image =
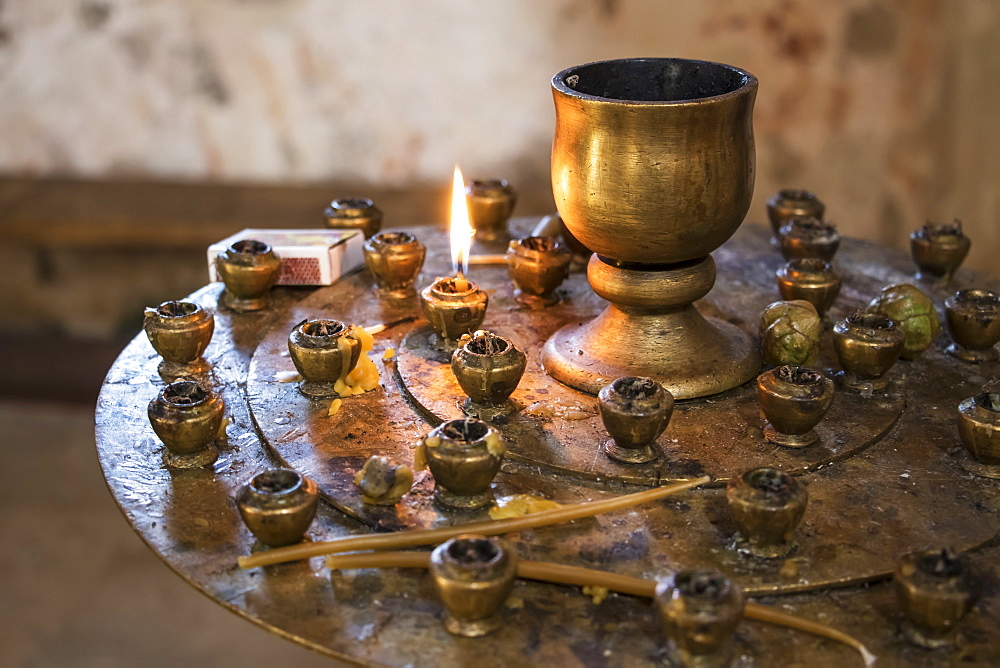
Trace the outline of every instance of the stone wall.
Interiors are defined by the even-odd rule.
[[[962,218],[975,244],[970,264],[989,269],[1000,242],[996,221],[999,182],[996,73],[1000,68],[1000,4],[984,0],[895,0],[795,1],[497,0],[493,2],[302,0],[2,0],[0,14],[0,173],[229,181],[360,183],[401,188],[447,182],[456,161],[472,176],[505,176],[531,193],[546,193],[553,117],[548,81],[561,68],[591,60],[642,55],[712,59],[743,66],[761,79],[756,114],[758,177],[751,219],[763,219],[763,200],[780,186],[813,188],[828,204],[828,215],[845,233],[903,246],[907,233],[926,219]]]

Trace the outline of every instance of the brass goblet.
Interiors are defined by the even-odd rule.
[[[757,78],[741,69],[717,63],[676,59],[623,59],[581,65],[559,72],[552,82],[557,117],[552,162],[552,185],[557,207],[569,231],[595,254],[588,265],[588,280],[597,294],[612,304],[593,321],[564,326],[547,341],[542,352],[543,368],[558,381],[594,395],[611,380],[624,376],[652,377],[679,399],[715,394],[751,379],[759,369],[759,357],[750,337],[734,325],[702,316],[691,304],[712,290],[716,267],[710,255],[738,229],[749,207],[754,181],[753,105],[757,88]]]

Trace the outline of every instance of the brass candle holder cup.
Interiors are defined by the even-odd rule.
[[[837,323],[833,329],[833,343],[840,364],[844,371],[840,376],[844,389],[864,394],[886,390],[889,383],[886,374],[895,363],[904,349],[905,336],[893,320],[884,314],[858,312]]]
[[[749,335],[730,323],[702,316],[692,304],[710,291],[715,281],[715,265],[710,254],[730,238],[743,221],[752,197],[754,168],[752,112],[758,82],[753,75],[734,67],[712,62],[654,58],[614,60],[575,66],[557,74],[551,81],[557,117],[551,163],[554,200],[567,229],[593,253],[588,266],[588,281],[597,294],[612,304],[591,322],[574,322],[557,331],[545,344],[541,356],[544,369],[555,379],[578,390],[596,395],[611,379],[627,376],[652,377],[679,399],[709,395],[732,388],[752,378],[760,367],[756,347]]]
[[[193,376],[206,372],[209,366],[202,356],[210,342],[214,331],[215,318],[213,314],[196,303],[188,301],[169,301],[161,303],[157,308],[145,308],[143,327],[153,348],[163,359],[158,367],[159,374],[167,381],[184,377]]]
[[[519,302],[535,308],[551,305],[559,301],[556,290],[568,276],[573,254],[554,238],[532,236],[510,241],[506,255],[509,275],[516,287],[515,296]]]
[[[781,226],[778,236],[780,241],[782,254],[787,262],[796,259],[813,258],[820,259],[826,262],[831,262],[839,247],[841,239],[834,225],[816,218],[793,218]]]
[[[225,292],[222,300],[224,305],[235,311],[255,311],[267,308],[270,304],[269,291],[277,281],[281,272],[281,261],[268,244],[257,240],[248,239],[235,242],[217,256],[215,264],[217,272],[225,284]]]
[[[996,360],[998,356],[995,345],[1000,341],[1000,294],[988,290],[969,289],[959,291],[945,300],[946,325],[954,341],[947,349],[948,353],[966,362],[979,363]]]
[[[602,443],[602,451],[610,458],[627,463],[645,463],[656,459],[660,454],[653,444],[667,427],[673,412],[674,400],[672,394],[653,379],[644,377],[624,377],[615,380],[600,391],[598,397],[598,405],[603,423],[611,438]]]
[[[500,467],[506,450],[498,432],[485,422],[473,418],[448,420],[432,430],[423,440],[421,445],[426,463],[435,479],[435,499],[443,506],[454,509],[477,509],[488,505],[494,500],[490,486]]]
[[[977,583],[974,575],[965,560],[949,550],[936,549],[908,553],[900,559],[894,573],[894,581],[899,603],[906,616],[902,629],[907,638],[916,645],[931,649],[952,646],[956,641],[958,625],[975,603]]]
[[[517,201],[517,194],[506,180],[497,179],[489,180],[472,180],[466,186],[466,198],[471,226],[475,231],[475,239],[489,244],[505,244],[509,238],[509,234],[507,225]]]
[[[929,222],[910,235],[910,246],[913,259],[918,268],[917,279],[934,281],[941,285],[947,285],[950,281],[951,277],[964,260],[971,246],[971,240],[964,235],[960,221],[956,220],[951,224],[937,224]]]
[[[969,459],[960,461],[963,468],[977,475],[994,479],[1000,479],[1000,392],[983,391],[975,396],[963,400],[958,407],[958,430],[961,441],[969,455]]]
[[[517,569],[517,558],[507,542],[499,538],[465,534],[448,540],[435,548],[430,556],[430,572],[436,589],[447,610],[443,623],[448,633],[465,637],[480,637],[495,632],[504,624],[503,607],[513,588]]]
[[[148,405],[148,416],[153,430],[166,447],[163,459],[166,466],[179,469],[201,468],[213,464],[219,455],[213,443],[220,431],[225,404],[221,396],[204,386],[192,380],[180,380],[167,385]]]
[[[485,420],[490,420],[509,413],[517,408],[508,399],[517,386],[525,370],[527,358],[510,340],[492,333],[480,330],[471,335],[462,336],[451,359],[451,368],[459,384],[468,397],[460,406],[467,415]]]
[[[829,263],[818,258],[805,258],[790,261],[776,273],[779,291],[783,300],[804,300],[812,303],[820,316],[824,316],[839,294],[842,282]]]
[[[746,471],[730,480],[726,489],[726,496],[730,517],[737,526],[741,538],[736,544],[737,549],[754,557],[769,559],[784,557],[795,549],[794,535],[806,509],[808,498],[805,488],[799,485],[795,478],[777,468],[761,467]]]
[[[805,190],[793,189],[786,189],[776,192],[766,203],[768,216],[775,238],[780,238],[780,228],[792,219],[815,219],[822,220],[825,212],[825,204],[813,193]]]
[[[471,333],[479,329],[485,317],[489,296],[473,282],[463,279],[446,277],[436,279],[432,284],[421,291],[420,298],[422,312],[434,331],[435,337],[432,343],[445,350],[454,350],[457,342],[463,335]]]
[[[559,214],[550,214],[543,217],[540,221],[532,230],[529,236],[536,237],[547,237],[560,239],[572,254],[572,259],[570,267],[571,273],[585,269],[592,253],[567,229],[564,222]]]
[[[828,412],[834,397],[834,382],[820,372],[803,366],[784,365],[762,373],[757,380],[757,391],[759,403],[768,421],[763,430],[763,434],[768,441],[785,447],[796,448],[809,446],[819,440],[814,428]]]
[[[730,664],[734,633],[743,615],[744,597],[738,585],[720,572],[706,569],[683,570],[658,583],[655,592],[655,602],[668,643],[667,649],[670,660],[676,665],[704,668],[721,668]]]
[[[356,230],[362,232],[367,240],[380,231],[383,215],[370,198],[340,198],[332,201],[324,210],[324,220],[327,228],[336,229]]]
[[[391,299],[406,299],[415,295],[414,283],[423,265],[426,254],[426,247],[417,240],[415,236],[407,232],[383,232],[368,239],[364,245],[364,256],[367,267],[372,274],[381,293]]]
[[[869,304],[866,310],[870,312],[881,313],[893,319],[904,334],[904,346],[901,358],[914,361],[931,345],[940,332],[940,324],[936,310],[930,297],[910,283],[886,286]]]
[[[288,348],[291,360],[303,379],[299,386],[300,393],[311,398],[325,398],[339,396],[335,385],[338,380],[343,381],[358,363],[361,353],[362,343],[351,334],[344,322],[326,319],[308,319],[300,322],[292,330],[288,338]]]
[[[240,488],[235,497],[239,513],[250,532],[263,544],[269,547],[282,547],[300,542],[314,519],[318,505],[318,487],[314,481],[291,469],[275,468],[258,474],[247,484]]]

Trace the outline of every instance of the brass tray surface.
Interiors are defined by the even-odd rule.
[[[1000,364],[965,365],[945,355],[946,333],[918,361],[897,363],[888,395],[871,399],[839,393],[820,430],[821,444],[800,451],[777,448],[763,440],[753,383],[707,399],[679,402],[670,426],[659,442],[665,456],[657,463],[633,467],[614,463],[596,451],[603,434],[594,399],[549,380],[536,361],[541,342],[561,324],[594,314],[604,305],[577,273],[564,285],[560,305],[536,312],[517,304],[503,266],[475,266],[469,276],[491,294],[485,327],[510,338],[529,355],[529,369],[512,399],[523,409],[502,426],[510,455],[495,483],[497,496],[526,492],[566,503],[614,496],[671,480],[712,473],[720,482],[656,504],[512,537],[521,556],[654,578],[676,568],[707,565],[725,570],[760,601],[857,635],[885,664],[1000,663],[1000,595],[991,583],[963,626],[963,643],[959,649],[932,652],[909,646],[897,630],[900,617],[887,575],[899,554],[921,547],[950,546],[971,552],[988,573],[1000,552],[992,541],[1000,528],[1000,485],[965,472],[954,422],[956,405],[1000,373]],[[414,491],[397,507],[366,506],[353,483],[354,473],[370,454],[387,454],[409,463],[412,444],[434,424],[459,414],[460,391],[449,370],[425,348],[426,328],[420,320],[376,335],[376,354],[393,347],[397,358],[380,366],[382,387],[345,400],[337,415],[328,416],[329,401],[308,400],[281,374],[294,369],[285,349],[288,331],[304,317],[330,317],[366,325],[418,315],[417,303],[386,303],[377,297],[371,277],[363,270],[325,289],[275,289],[273,310],[241,315],[217,307],[221,284],[208,285],[190,298],[218,310],[215,336],[207,354],[211,382],[227,401],[227,436],[213,470],[169,471],[161,464],[161,448],[146,419],[146,405],[164,384],[155,371],[159,359],[142,333],[127,347],[109,373],[96,410],[98,452],[111,493],[140,537],[185,580],[231,610],[299,643],[347,661],[383,665],[500,665],[554,661],[561,665],[633,665],[663,661],[663,639],[649,602],[615,594],[597,606],[576,588],[519,582],[508,605],[508,624],[487,639],[454,639],[440,626],[442,611],[424,574],[408,570],[327,572],[321,559],[248,571],[237,568],[235,558],[252,550],[254,539],[241,523],[232,499],[237,488],[262,469],[284,464],[315,478],[325,499],[309,539],[481,519],[485,512],[446,513],[431,503],[431,477],[420,473]],[[784,560],[754,561],[735,553],[721,485],[727,477],[754,465],[775,464],[800,474],[811,501],[798,535],[794,577],[779,574]],[[755,333],[760,311],[778,295],[773,273],[782,263],[764,228],[747,224],[715,255],[719,281],[699,308]],[[836,263],[845,285],[831,313],[833,320],[863,305],[886,284],[913,281],[910,259],[874,244],[846,239]],[[842,645],[748,621],[737,634],[738,664],[841,663],[857,659]],[[445,232],[415,228],[430,250],[420,285],[449,272]],[[555,398],[592,412],[594,417],[572,421],[532,414],[528,407]],[[950,291],[967,286],[997,288],[997,280],[960,271],[951,289],[931,291],[939,310]],[[837,368],[826,332],[820,366]],[[513,224],[523,232],[536,221],[521,219]]]

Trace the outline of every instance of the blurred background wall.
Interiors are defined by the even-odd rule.
[[[548,172],[553,116],[548,80],[566,66],[599,59],[632,56],[675,56],[725,61],[746,68],[761,80],[755,116],[758,174],[750,220],[763,220],[765,198],[783,186],[817,191],[842,232],[904,248],[907,234],[926,220],[962,219],[974,243],[968,264],[991,271],[1000,240],[997,224],[1000,86],[1000,4],[989,0],[758,0],[695,0],[668,2],[638,0],[356,1],[340,0],[3,0],[0,8],[0,192],[0,218],[9,232],[0,260],[17,289],[0,300],[7,332],[49,331],[95,341],[135,334],[142,305],[185,295],[207,279],[200,250],[209,242],[249,225],[318,225],[323,202],[337,195],[366,194],[383,198],[387,226],[443,220],[451,166],[458,162],[471,177],[506,177],[522,192],[520,214],[544,214],[552,209]],[[163,186],[164,182],[193,184],[188,189]]]

